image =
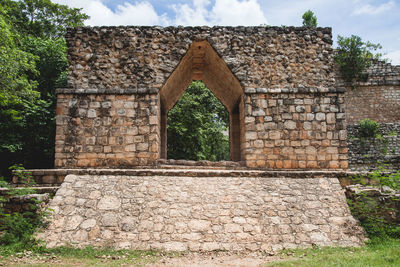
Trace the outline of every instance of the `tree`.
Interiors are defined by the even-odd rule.
[[[338,47],[336,51],[335,60],[339,67],[341,75],[345,82],[352,86],[354,82],[365,80],[369,77],[363,72],[371,65],[373,59],[379,59],[382,55],[378,53],[375,54],[371,51],[375,51],[382,48],[380,44],[375,44],[368,42],[363,42],[359,36],[352,35],[351,37],[343,37],[339,35],[338,38]]]
[[[64,36],[67,27],[72,27],[83,26],[83,22],[89,18],[89,16],[83,13],[81,8],[71,8],[65,5],[53,3],[49,0],[22,0],[17,2],[9,0],[0,0],[0,5],[6,12],[8,20],[15,26],[18,32],[42,38],[59,38]]]
[[[0,176],[7,174],[8,167],[13,164],[21,163],[28,168],[52,168],[54,159],[55,111],[56,96],[55,89],[66,85],[67,71],[68,64],[66,54],[67,49],[64,35],[67,27],[74,26],[81,26],[88,16],[82,13],[80,9],[73,9],[66,6],[55,4],[48,0],[24,0],[20,1],[0,0],[0,85],[2,89],[0,93],[0,157],[5,160],[0,161]]]
[[[200,160],[207,160],[216,161],[229,159],[229,137],[226,135],[229,123],[228,112],[218,99],[212,93],[201,81],[196,81],[191,84],[174,107],[169,112],[167,126],[168,144],[167,148],[168,158],[177,159]]]
[[[35,66],[35,57],[31,54],[24,51],[19,47],[17,46],[17,42],[20,37],[11,30],[11,25],[9,25],[0,13],[0,80],[1,94],[5,97],[19,96],[20,97],[35,97],[37,94],[32,89],[36,88],[36,83],[28,77],[34,77],[37,73]]]
[[[23,146],[23,141],[20,134],[24,125],[25,112],[27,106],[38,101],[40,94],[35,89],[38,83],[30,77],[34,77],[38,74],[35,63],[36,57],[31,54],[24,51],[17,45],[17,40],[19,39],[19,35],[13,32],[11,25],[9,25],[0,13],[0,106],[0,155],[2,159],[1,164],[6,170],[9,166],[4,164],[9,164],[10,154],[21,150]]]
[[[317,27],[317,18],[311,10],[309,10],[305,12],[302,17],[303,19],[303,26],[308,27]]]
[[[54,88],[58,87],[66,87],[67,70],[68,66],[66,42],[64,38],[53,39],[39,38],[31,36],[26,37],[21,39],[21,46],[23,50],[36,56],[36,68],[40,74],[36,78],[38,84],[38,88],[41,92],[42,98],[51,98],[52,101],[56,99],[51,97],[55,96]]]

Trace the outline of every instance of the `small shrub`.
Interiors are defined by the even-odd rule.
[[[30,248],[35,241],[33,235],[36,229],[36,221],[26,214],[15,213],[10,214],[2,214],[0,229],[4,233],[0,237],[0,244],[5,245],[16,245],[20,246],[24,248]]]
[[[365,71],[372,63],[372,59],[380,59],[382,54],[373,52],[380,49],[382,45],[370,43],[369,41],[365,42],[358,36],[353,35],[350,37],[343,37],[339,35],[337,39],[338,47],[335,54],[335,60],[339,67],[340,72],[342,77],[347,84],[352,86],[354,90],[354,82],[365,81],[369,78]]]
[[[387,186],[395,190],[400,190],[400,171],[394,172],[389,173],[383,166],[379,166],[377,170],[375,170],[368,175],[369,178],[378,182],[380,186]]]
[[[360,137],[369,138],[375,138],[378,134],[380,126],[379,125],[376,121],[371,120],[367,118],[362,120],[359,123],[359,133]]]
[[[358,219],[370,238],[385,238],[389,237],[394,238],[400,238],[400,225],[397,220],[393,220],[393,216],[397,211],[395,205],[392,204],[400,200],[393,197],[388,201],[382,201],[379,199],[369,196],[364,193],[360,193],[347,200],[353,215]],[[395,190],[400,190],[400,171],[393,173],[388,173],[387,171],[383,166],[379,166],[377,170],[371,172],[368,176],[369,179],[376,182],[381,186],[387,186]],[[353,181],[360,181],[362,184],[363,177],[359,176],[357,177],[353,177]]]
[[[358,219],[370,238],[384,238],[388,237],[393,238],[400,238],[400,225],[393,223],[389,223],[385,215],[394,211],[394,209],[387,204],[381,203],[377,201],[377,200],[362,193],[361,194],[356,195],[354,200],[348,199],[349,207],[353,215]]]
[[[17,189],[10,186],[5,181],[0,179],[0,187],[8,188],[7,196],[0,197],[0,245],[6,246],[9,251],[14,252],[30,249],[38,249],[40,246],[40,241],[36,240],[34,234],[38,227],[44,226],[48,213],[47,211],[43,211],[38,208],[40,203],[32,198],[31,210],[20,213],[15,212],[10,214],[5,213],[3,209],[3,203],[8,201],[9,197],[16,196],[20,196],[34,193],[34,190],[27,188],[19,188]],[[15,175],[19,176],[20,182],[28,186],[34,184],[32,177],[29,173],[21,172],[17,170],[23,170],[23,167],[19,166],[13,166],[9,169],[16,170]]]

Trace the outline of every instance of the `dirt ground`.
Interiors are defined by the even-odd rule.
[[[179,256],[174,257],[168,256],[163,256],[149,259],[143,258],[131,261],[120,257],[100,257],[96,259],[81,259],[65,257],[45,256],[14,256],[7,259],[0,259],[0,266],[84,266],[135,266],[158,267],[184,267],[188,266],[193,267],[209,267],[252,267],[265,266],[265,264],[283,259],[282,256],[267,255],[260,253],[248,253],[244,254],[228,252],[213,252],[211,253],[189,253]]]
[[[281,259],[279,256],[268,256],[264,254],[259,253],[235,254],[223,252],[215,253],[203,254],[195,253],[188,254],[182,257],[166,258],[161,259],[155,263],[147,265],[145,266],[154,267],[168,266],[179,267],[189,266],[192,267],[206,267],[210,266],[223,267],[254,267],[263,266],[267,263],[274,261],[277,261]]]

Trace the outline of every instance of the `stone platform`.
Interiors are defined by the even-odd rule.
[[[324,246],[357,246],[362,244],[365,238],[363,230],[351,215],[344,194],[337,177],[346,172],[302,171],[217,170],[193,169],[166,169],[96,170],[76,170],[75,174],[68,174],[48,206],[55,211],[50,226],[39,235],[51,247],[70,244],[76,246],[90,245],[103,247],[107,246],[132,249],[155,249],[179,251],[188,250],[194,251],[225,250],[233,251],[254,250],[275,250],[283,248],[306,247],[314,244]]]

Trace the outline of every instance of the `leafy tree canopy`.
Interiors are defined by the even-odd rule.
[[[39,74],[36,79],[38,83],[38,88],[44,98],[50,97],[53,101],[55,99],[54,89],[60,87],[66,87],[68,62],[67,57],[67,50],[66,43],[64,38],[52,39],[39,38],[30,36],[27,36],[21,40],[21,47],[26,51],[36,56],[35,58],[36,68],[38,70]]]
[[[168,143],[167,150],[168,158],[176,159],[199,160],[207,160],[216,161],[229,159],[229,140],[227,133],[229,122],[228,113],[225,107],[221,103],[201,81],[194,81],[188,88],[174,107],[168,113],[167,132]]]
[[[372,64],[372,59],[379,59],[382,55],[378,53],[375,54],[372,52],[382,48],[380,44],[375,44],[368,42],[370,41],[364,42],[359,36],[353,35],[350,37],[343,37],[339,35],[338,38],[338,47],[336,52],[335,59],[339,67],[341,75],[346,82],[351,85],[355,82],[365,80],[368,78],[363,72]]]
[[[16,40],[20,37],[11,31],[11,26],[7,24],[1,13],[0,15],[0,104],[0,151],[4,150],[14,152],[21,147],[21,140],[18,140],[17,134],[13,132],[14,128],[17,129],[23,124],[24,107],[27,103],[36,101],[40,95],[36,90],[37,82],[28,78],[37,74],[35,62],[36,58],[33,55],[22,50],[16,45]]]
[[[311,10],[309,10],[305,12],[302,17],[303,19],[303,26],[310,27],[317,27],[317,18]]]
[[[82,9],[78,8],[71,8],[65,5],[53,3],[49,0],[23,0],[19,1],[5,0],[0,0],[0,5],[5,11],[7,18],[11,24],[15,26],[18,32],[44,38],[59,38],[64,36],[67,27],[72,27],[83,26],[84,21],[90,17],[82,12]]]
[[[2,100],[6,100],[10,97],[17,96],[21,97],[23,96],[31,98],[37,95],[32,89],[36,88],[36,83],[29,78],[37,74],[35,62],[36,57],[31,54],[24,51],[19,47],[17,45],[17,40],[19,39],[19,35],[12,32],[11,27],[6,21],[0,13],[0,86],[2,90],[0,92],[5,98]]]
[[[51,168],[54,160],[55,112],[55,88],[65,86],[67,77],[67,68],[68,64],[66,54],[67,49],[64,35],[67,27],[81,26],[88,16],[77,9],[53,3],[49,0],[24,0],[18,1],[0,0],[0,138],[0,158],[4,159],[0,163],[0,175],[7,175],[9,166],[21,162],[26,168]]]

